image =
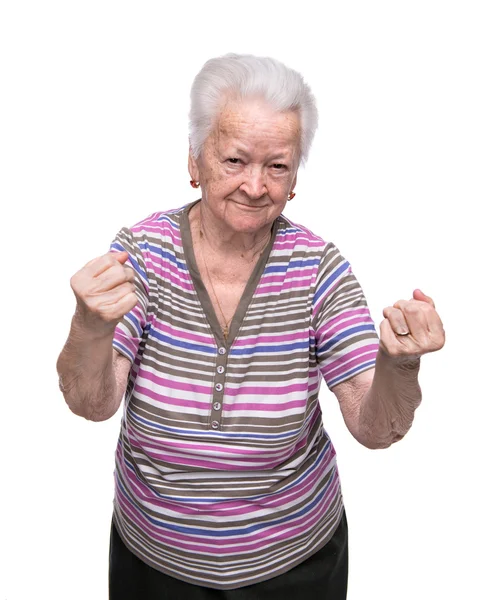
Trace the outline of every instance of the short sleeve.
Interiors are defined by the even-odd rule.
[[[354,275],[349,264],[334,245],[329,243],[325,249],[320,262],[316,284],[313,305],[313,326],[315,337],[317,363],[325,381],[330,389],[358,374],[375,366],[379,342],[377,333],[361,287]]]
[[[117,235],[110,248],[111,251],[127,251],[129,255],[126,265],[131,266],[135,272],[135,283],[138,302],[130,312],[126,314],[116,327],[113,340],[113,348],[125,356],[133,363],[138,351],[144,330],[148,322],[149,286],[147,273],[143,254],[141,248],[135,239],[131,230],[124,227]]]

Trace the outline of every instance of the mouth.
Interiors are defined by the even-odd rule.
[[[251,205],[242,203],[235,201],[234,202],[240,209],[253,212],[255,211],[259,211],[267,207],[265,206],[267,205]]]

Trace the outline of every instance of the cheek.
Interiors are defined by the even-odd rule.
[[[290,176],[285,176],[279,177],[275,176],[269,178],[268,186],[270,194],[278,198],[282,198],[287,196],[291,187],[293,178]]]
[[[235,174],[231,174],[218,167],[214,167],[213,169],[209,170],[208,175],[204,181],[209,193],[216,196],[229,194],[237,189],[241,183],[241,180]]]

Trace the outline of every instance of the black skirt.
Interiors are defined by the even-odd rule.
[[[346,516],[344,512],[341,521],[330,541],[321,549],[302,563],[283,574],[268,580],[244,587],[228,590],[218,590],[187,583],[164,574],[146,564],[129,551],[121,539],[113,523],[111,530],[109,568],[109,600],[268,600],[345,600],[347,593],[348,563],[348,533]]]

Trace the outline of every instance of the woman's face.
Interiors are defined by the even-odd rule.
[[[289,194],[295,185],[300,158],[300,122],[297,112],[276,112],[261,100],[250,100],[227,104],[219,115],[213,131],[205,143],[197,161],[189,154],[189,171],[192,178],[201,183],[202,190],[203,210],[208,210],[220,225],[236,233],[254,233],[270,226],[283,210]]]

